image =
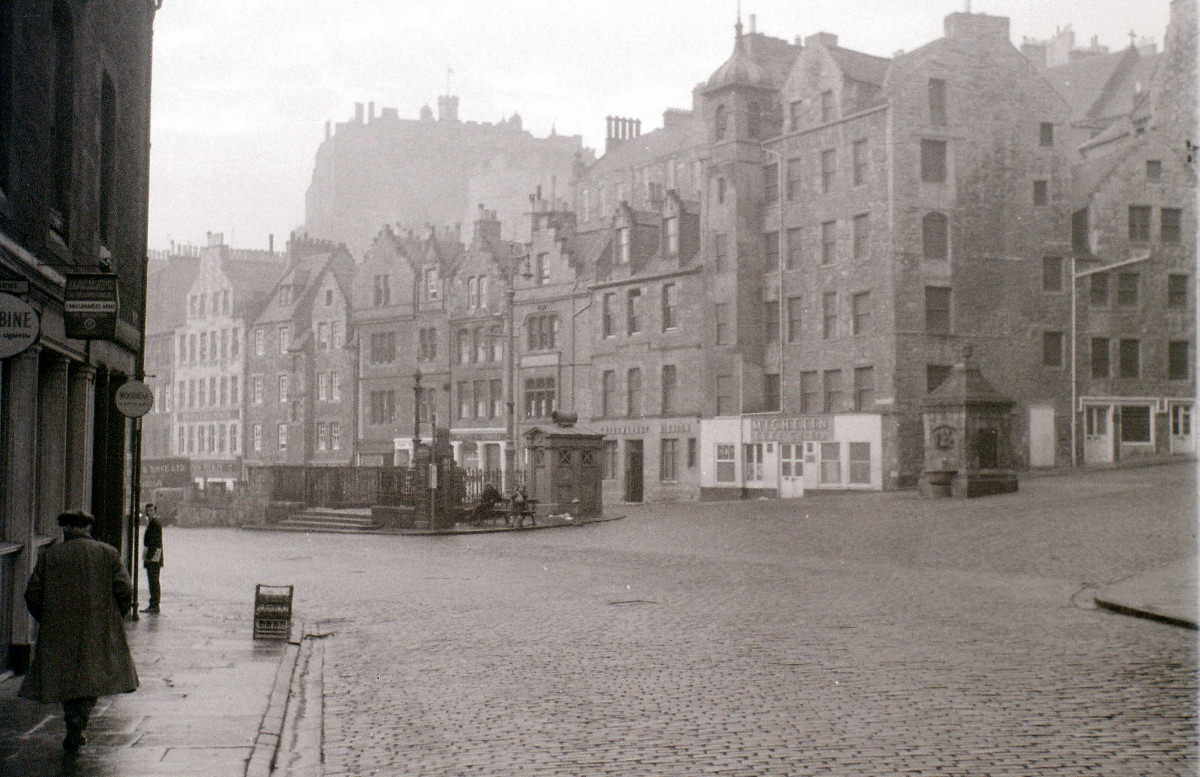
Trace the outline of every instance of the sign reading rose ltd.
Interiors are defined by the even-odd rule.
[[[24,351],[37,340],[40,330],[40,321],[36,310],[23,300],[6,293],[0,293],[0,359],[11,357]]]
[[[117,275],[110,273],[89,273],[85,274],[67,274],[64,298],[64,318],[67,337],[75,339],[115,339],[118,305]]]

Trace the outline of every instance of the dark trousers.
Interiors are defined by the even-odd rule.
[[[156,608],[160,606],[160,598],[161,594],[160,581],[161,564],[150,564],[145,567],[148,586],[149,588],[149,607]]]
[[[97,701],[97,697],[82,697],[63,701],[62,704],[67,731],[69,735],[80,735],[87,727],[91,713]]]

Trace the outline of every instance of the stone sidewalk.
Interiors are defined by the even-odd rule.
[[[1145,618],[1186,628],[1197,629],[1197,614],[1200,597],[1197,587],[1197,557],[1193,555],[1164,566],[1143,572],[1104,587],[1093,596],[1097,606],[1122,614]]]
[[[165,603],[162,615],[141,614],[139,621],[127,621],[127,631],[141,685],[135,693],[100,698],[87,732],[88,742],[74,758],[65,760],[61,744],[65,732],[59,704],[43,705],[16,697],[21,677],[0,674],[0,776],[41,777],[66,774],[93,777],[238,777],[269,774],[283,725],[284,709],[298,651],[297,642],[252,640],[253,590],[243,604],[184,597]],[[293,635],[300,634],[299,625],[293,623]]]

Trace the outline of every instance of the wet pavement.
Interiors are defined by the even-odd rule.
[[[46,777],[64,775],[95,777],[172,777],[243,777],[259,736],[277,673],[296,649],[286,642],[251,640],[253,588],[227,591],[222,595],[179,593],[180,575],[174,573],[188,566],[177,564],[163,570],[164,603],[161,615],[141,614],[138,622],[127,622],[127,631],[141,685],[135,693],[100,698],[86,734],[89,741],[73,759],[63,757],[62,740],[65,732],[59,704],[45,705],[15,697],[20,678],[9,676],[0,683],[0,774],[4,777]]]
[[[1020,493],[970,501],[922,500],[911,492],[822,496],[788,501],[622,506],[625,520],[547,531],[425,537],[334,535],[166,529],[173,566],[164,571],[164,615],[130,626],[143,689],[105,701],[75,775],[267,775],[277,739],[279,777],[365,777],[391,775],[835,775],[954,774],[1189,775],[1198,773],[1196,631],[1099,609],[1095,599],[1137,594],[1195,616],[1178,579],[1197,547],[1194,464],[1024,480]],[[0,775],[60,774],[61,721],[56,709],[12,699],[13,680],[0,684]],[[296,612],[311,637],[298,646],[250,642],[250,607],[255,582],[296,585]],[[278,703],[281,678],[292,694],[285,716]]]

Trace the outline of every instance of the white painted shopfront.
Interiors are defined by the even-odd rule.
[[[800,415],[790,416],[758,414],[701,420],[701,499],[724,499],[766,496],[787,498],[800,496],[811,490],[882,490],[882,422],[879,414]]]

